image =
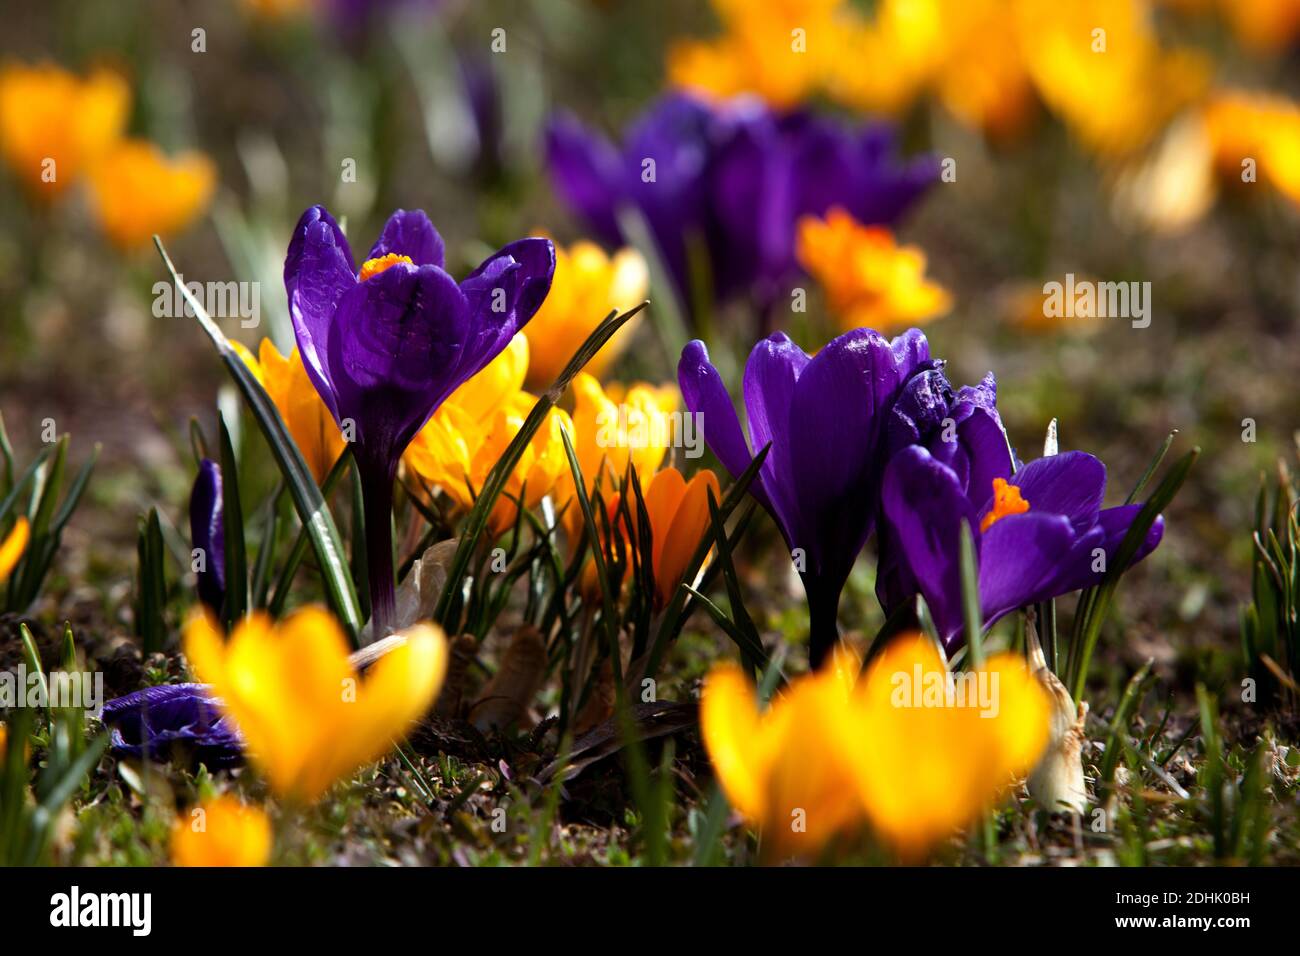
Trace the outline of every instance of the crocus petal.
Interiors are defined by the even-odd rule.
[[[1006,434],[996,412],[976,407],[967,419],[958,426],[959,448],[966,461],[968,472],[966,477],[968,494],[977,511],[982,511],[991,499],[994,479],[1011,480],[1013,463]],[[1031,507],[1037,506],[1031,500]]]
[[[1142,505],[1135,504],[1102,510],[1098,515],[1096,524],[1077,540],[1059,565],[1058,572],[1052,583],[1052,590],[1061,594],[1100,584],[1106,572],[1118,558],[1119,549]],[[1128,567],[1136,565],[1152,552],[1160,544],[1164,529],[1164,518],[1158,516]],[[1098,548],[1104,553],[1104,561],[1099,561]]]
[[[1093,523],[1102,504],[1106,482],[1106,469],[1102,462],[1093,456],[1080,451],[1069,451],[1031,461],[1019,470],[1011,481],[1020,488],[1023,497],[1034,511],[1045,511],[1066,516],[1077,530],[1082,530]]]
[[[340,416],[328,363],[331,333],[334,327],[337,307],[342,296],[357,284],[355,267],[346,239],[333,219],[322,206],[312,206],[304,213],[295,230],[286,259],[284,275],[291,316],[304,364],[318,391],[337,421]]]
[[[752,458],[730,396],[716,368],[711,364],[706,346],[699,340],[693,340],[684,347],[678,366],[678,380],[685,405],[694,414],[701,417],[706,443],[733,477],[739,477],[750,465]],[[770,502],[757,482],[751,486],[760,501],[770,508]]]
[[[752,448],[760,449],[772,443],[762,468],[763,485],[771,500],[783,532],[792,547],[801,545],[795,538],[802,536],[799,526],[799,489],[796,485],[792,461],[793,450],[791,422],[796,383],[809,362],[809,357],[783,333],[778,332],[758,343],[751,353],[745,368],[743,387]]]
[[[695,475],[683,489],[670,524],[653,526],[660,532],[654,539],[654,563],[659,602],[660,606],[666,606],[681,582],[710,521],[709,498],[710,491],[715,502],[720,501],[720,488],[716,477],[711,471],[703,470]],[[674,468],[659,474],[675,472]]]
[[[706,679],[701,697],[700,726],[717,777],[732,806],[750,820],[763,820],[767,803],[765,789],[768,760],[764,758],[756,693],[742,671],[732,663],[712,668]]]
[[[979,538],[979,589],[985,626],[991,624],[1007,613],[1025,605],[1047,598],[1047,585],[1057,573],[1057,569],[1073,543],[1074,535],[1069,520],[1061,515],[1033,511],[1005,517],[991,525]]]
[[[940,635],[947,640],[961,630],[962,614],[959,554],[961,521],[964,517],[975,530],[975,516],[955,474],[936,460],[923,448],[912,446],[895,455],[885,470],[882,492],[883,512],[891,527],[891,538],[902,551],[906,564],[925,599]]]
[[[273,834],[270,819],[260,808],[242,805],[236,796],[222,795],[206,801],[176,820],[172,830],[171,851],[173,865],[185,867],[253,867],[267,865],[273,846]],[[202,826],[195,825],[198,819],[202,820]]]
[[[101,719],[109,731],[111,752],[119,758],[149,758],[166,761],[179,749],[184,750],[196,763],[204,763],[210,770],[233,766],[243,762],[243,742],[232,721],[224,716],[209,687],[202,684],[187,683],[151,687],[105,702]]]
[[[545,144],[547,163],[556,192],[587,222],[588,228],[604,242],[611,245],[619,243],[620,233],[615,214],[620,200],[619,182],[623,162],[617,150],[605,137],[595,133],[571,115],[561,113],[549,122],[545,135]]]
[[[0,581],[6,579],[21,557],[25,550],[30,536],[30,526],[26,517],[19,517],[14,526],[0,545]]]
[[[523,328],[540,306],[550,290],[555,268],[555,251],[550,239],[526,238],[509,244],[481,264],[459,285],[467,301],[473,334],[467,342],[456,373],[460,382],[475,374],[509,343],[516,332]]]
[[[422,209],[409,211],[398,209],[389,217],[379,238],[369,252],[367,259],[378,259],[390,254],[407,256],[416,266],[429,265],[444,267],[444,241]]]
[[[399,263],[349,290],[340,301],[329,356],[340,417],[354,420],[358,444],[398,455],[439,404],[461,381],[445,370],[455,369],[472,334],[468,306],[455,281],[437,266],[415,266]]]
[[[800,534],[808,540],[791,541],[792,547],[805,547],[819,573],[846,574],[870,532],[874,520],[877,473],[873,471],[883,408],[897,390],[898,374],[888,341],[873,331],[861,328],[835,338],[810,361],[800,376],[790,409],[790,456],[794,491],[802,516]]]

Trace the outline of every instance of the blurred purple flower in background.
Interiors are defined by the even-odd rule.
[[[565,112],[552,117],[545,135],[547,161],[555,191],[601,241],[611,246],[631,241],[618,217],[625,206],[642,215],[685,308],[689,311],[696,298],[697,260],[708,268],[706,279],[717,302],[746,295],[764,310],[788,290],[799,273],[794,251],[797,220],[806,215],[822,215],[837,205],[867,224],[893,224],[938,177],[939,161],[930,155],[906,160],[898,158],[893,130],[887,124],[847,125],[802,110],[781,114],[748,97],[714,105],[681,92],[662,97],[628,127],[620,147]]]

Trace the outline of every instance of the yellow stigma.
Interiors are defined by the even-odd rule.
[[[414,264],[409,256],[391,253],[378,258],[368,259],[362,265],[358,279],[363,282],[399,263]]]
[[[1001,478],[994,478],[993,483],[993,500],[992,507],[982,520],[980,526],[981,532],[985,532],[997,521],[1010,515],[1027,513],[1031,504],[1022,498],[1019,487],[1011,484]]]

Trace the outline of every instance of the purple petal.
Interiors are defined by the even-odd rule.
[[[188,683],[147,688],[104,703],[101,720],[109,730],[111,751],[118,757],[169,759],[177,749],[188,752],[195,764],[202,763],[212,769],[237,765],[242,761],[243,743],[234,724],[223,716],[207,685]]]
[[[550,239],[526,238],[507,245],[479,266],[459,285],[468,305],[472,331],[457,371],[458,385],[478,372],[499,353],[531,318],[549,293],[555,267],[555,251]]]
[[[341,297],[358,283],[350,249],[337,224],[322,206],[313,206],[302,215],[289,247],[284,272],[291,317],[299,349],[307,371],[322,398],[338,421],[339,409],[327,362],[336,310]]]
[[[979,537],[979,592],[986,627],[1007,613],[1025,605],[1052,597],[1050,585],[1074,541],[1074,533],[1068,519],[1060,515],[1033,511],[1001,518]]]
[[[444,267],[444,242],[426,214],[421,210],[408,211],[399,209],[389,217],[379,238],[369,252],[367,259],[376,259],[391,254],[408,256],[416,266],[429,265]]]
[[[554,186],[560,196],[587,224],[590,230],[604,243],[614,245],[621,241],[616,212],[620,200],[619,181],[622,169],[622,160],[617,150],[607,139],[593,132],[570,114],[559,114],[551,120],[545,132],[545,147],[547,163]]]
[[[962,629],[962,612],[959,556],[961,523],[963,518],[973,524],[975,517],[955,474],[932,457],[925,449],[913,445],[892,457],[885,470],[882,492],[882,509],[890,528],[890,537],[901,551],[903,562],[920,589],[941,636],[948,642]]]
[[[1095,457],[1084,452],[1073,451],[1034,460],[1017,472],[1011,482],[1020,488],[1022,496],[1029,503],[1031,511],[1059,514],[1068,518],[1077,530],[1082,531],[1094,523],[1103,501],[1106,482],[1106,467]]]
[[[752,448],[758,450],[772,443],[761,470],[764,487],[776,512],[776,516],[792,546],[799,546],[792,539],[797,533],[800,497],[791,463],[792,447],[790,431],[791,415],[796,383],[809,362],[809,357],[783,333],[778,332],[758,343],[751,352],[744,371],[743,388]]]
[[[455,375],[473,331],[467,303],[453,278],[436,266],[416,267],[400,263],[355,286],[340,301],[328,364],[338,393],[340,416],[354,420],[357,441],[381,457],[400,455],[406,445],[442,401],[459,383]]]
[[[1119,548],[1142,507],[1139,503],[1104,510],[1099,513],[1096,524],[1084,535],[1080,537],[1060,564],[1054,588],[1060,595],[1100,584],[1107,570],[1117,561]],[[1129,567],[1137,564],[1154,551],[1162,539],[1164,528],[1164,517],[1158,517],[1149,530]],[[1098,564],[1097,548],[1103,549],[1105,556],[1104,563]],[[1098,566],[1103,570],[1093,570]]]
[[[693,340],[684,347],[678,366],[678,381],[685,405],[691,413],[700,417],[706,442],[724,467],[737,479],[750,466],[752,458],[730,396],[715,367],[711,364],[706,346],[699,340]],[[751,492],[771,511],[771,504],[761,485],[761,473],[751,487]]]

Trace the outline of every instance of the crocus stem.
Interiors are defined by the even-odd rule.
[[[358,464],[362,493],[365,527],[367,565],[371,602],[372,639],[379,640],[386,637],[395,620],[395,587],[392,548],[392,508],[394,473],[384,464],[364,463],[359,456]]]
[[[828,586],[822,579],[805,576],[804,583],[808,598],[810,622],[809,653],[810,667],[815,670],[826,660],[839,639],[837,618],[840,588]]]

